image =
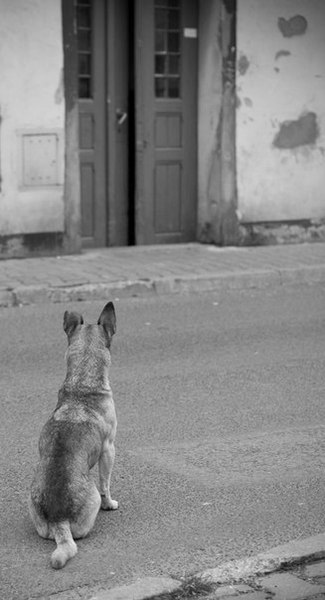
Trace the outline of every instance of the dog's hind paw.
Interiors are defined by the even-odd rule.
[[[109,499],[105,496],[101,496],[101,508],[104,510],[117,510],[119,505],[118,506],[118,501],[114,500],[113,501],[110,497]]]

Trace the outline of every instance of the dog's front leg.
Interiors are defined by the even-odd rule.
[[[110,442],[109,440],[106,440],[103,445],[102,451],[101,455],[99,459],[99,476],[100,484],[101,504],[101,508],[105,510],[116,510],[118,507],[118,502],[112,499],[110,493],[110,482],[115,456],[115,451],[114,442]]]

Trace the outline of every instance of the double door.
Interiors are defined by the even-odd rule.
[[[184,242],[194,240],[196,231],[197,183],[197,13],[196,0],[77,0],[79,138],[82,232],[84,246],[95,246]]]

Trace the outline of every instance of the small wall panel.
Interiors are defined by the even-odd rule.
[[[55,185],[59,185],[58,174],[58,163],[59,139],[57,133],[46,133],[42,134],[34,133],[22,134],[21,140],[22,162],[22,185],[28,187],[33,186],[37,187],[42,186]]]

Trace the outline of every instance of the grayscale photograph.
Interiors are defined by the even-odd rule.
[[[0,382],[0,600],[325,600],[325,0],[0,0]]]

